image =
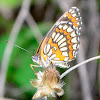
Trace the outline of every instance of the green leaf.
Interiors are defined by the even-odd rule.
[[[8,8],[7,7],[11,8],[15,8],[21,5],[23,0],[0,0],[0,7],[4,8],[4,7]]]

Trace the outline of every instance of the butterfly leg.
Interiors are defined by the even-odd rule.
[[[37,77],[37,73],[33,67],[37,67],[34,65],[30,64],[30,66],[34,72]]]
[[[56,69],[56,68],[53,63],[51,60],[48,66],[48,67],[51,66],[52,66],[52,68]]]
[[[30,64],[30,66],[38,67],[42,67],[44,66],[36,65]]]

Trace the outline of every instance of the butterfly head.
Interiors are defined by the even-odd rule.
[[[40,60],[38,56],[36,55],[32,55],[31,57],[34,63],[40,64]]]

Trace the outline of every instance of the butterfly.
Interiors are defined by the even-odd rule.
[[[67,68],[68,66],[68,62],[69,62],[75,59],[78,51],[80,42],[79,41],[80,33],[82,26],[82,17],[80,17],[80,13],[78,8],[76,7],[72,7],[72,8],[68,10],[70,11],[65,12],[57,21],[46,35],[41,42],[39,46],[35,55],[32,55],[32,59],[35,63],[39,64],[39,66],[47,68],[50,64],[51,62],[54,66],[58,66],[62,68]],[[36,65],[31,65],[34,66]]]

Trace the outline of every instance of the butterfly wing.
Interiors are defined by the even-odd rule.
[[[74,59],[75,59],[79,46],[79,39],[80,33],[82,22],[79,11],[79,9],[75,7],[72,7],[69,11],[64,13],[58,20],[51,29],[43,40],[40,46],[38,51],[40,51],[39,54],[40,52],[40,56],[42,60],[42,61],[46,67],[46,62],[47,64],[51,61],[56,65],[60,65],[60,64],[68,62]]]

